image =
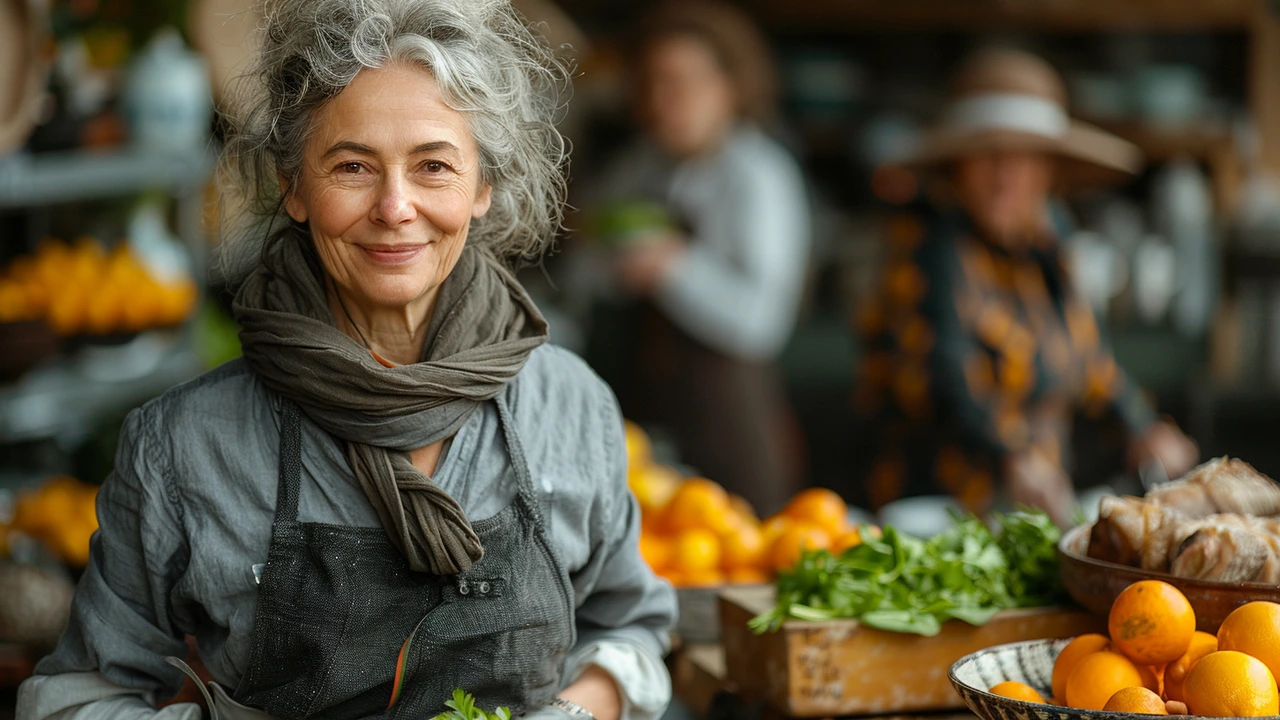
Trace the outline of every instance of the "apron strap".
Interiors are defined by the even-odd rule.
[[[503,394],[495,398],[512,468],[516,477],[518,489],[518,496],[537,525],[542,526],[541,512],[530,471],[515,425],[508,398],[513,392],[514,382]]]
[[[299,501],[301,469],[301,430],[300,409],[294,401],[284,398],[280,446],[280,458],[278,478],[278,494],[275,518],[275,522],[292,522],[297,520]]]

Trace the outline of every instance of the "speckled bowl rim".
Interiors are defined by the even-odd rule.
[[[1042,708],[1050,708],[1049,712],[1078,716],[1094,716],[1120,718],[1149,717],[1192,718],[1203,718],[1207,720],[1238,720],[1233,718],[1215,718],[1206,716],[1184,715],[1148,715],[1136,713],[1098,710],[1084,710],[1046,703],[1042,704],[995,695],[987,690],[973,686],[959,679],[955,671],[962,665],[976,660],[978,656],[991,653],[1015,651],[1020,647],[1042,645],[1048,643],[1063,642],[1064,646],[1076,638],[1046,639],[1016,642],[994,646],[966,655],[952,664],[948,672],[948,680],[957,688],[983,696],[995,704],[1010,705],[1031,712],[1033,717],[1038,716]],[[1280,716],[1260,716],[1248,720],[1280,720]],[[970,707],[970,710],[976,712],[976,708]]]

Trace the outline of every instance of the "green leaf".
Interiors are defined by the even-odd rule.
[[[874,628],[896,632],[917,634],[928,637],[936,636],[941,631],[941,625],[938,619],[931,614],[914,612],[907,610],[887,610],[868,613],[859,619],[863,624]]]
[[[952,618],[962,621],[974,626],[980,626],[984,625],[992,619],[1002,608],[997,607],[956,607],[947,611],[947,615]]]

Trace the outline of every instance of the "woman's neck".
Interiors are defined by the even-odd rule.
[[[391,308],[359,303],[330,282],[328,288],[330,308],[339,328],[356,342],[368,348],[381,363],[399,366],[416,363],[420,360],[436,298],[435,290],[403,307]]]

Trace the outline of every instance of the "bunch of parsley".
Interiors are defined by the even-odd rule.
[[[925,541],[886,527],[881,538],[873,538],[836,556],[826,551],[805,552],[795,568],[779,575],[776,607],[754,618],[749,625],[757,633],[776,630],[789,618],[814,621],[853,617],[869,627],[928,636],[936,635],[946,620],[957,619],[976,626],[984,624],[1002,609],[1052,604],[1062,596],[1055,549],[1062,533],[1043,512],[1019,511],[994,518],[995,532],[977,517],[958,518],[954,528]]]
[[[491,713],[476,707],[474,697],[461,689],[455,689],[451,700],[445,702],[449,710],[434,717],[430,720],[511,720],[512,716],[508,708],[502,707]]]

